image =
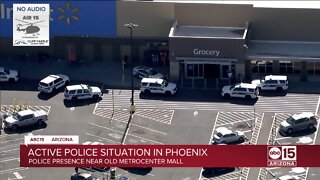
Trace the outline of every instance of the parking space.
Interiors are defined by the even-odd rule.
[[[259,134],[264,114],[263,113],[249,112],[218,112],[218,113],[212,132],[209,144],[212,144],[214,134],[217,133],[218,128],[226,128],[234,132],[240,131],[244,133],[245,138],[244,142],[236,142],[231,144],[237,144],[241,143],[248,144],[256,144]],[[203,170],[201,171],[199,179],[212,179],[216,180],[229,179],[239,179],[241,178],[246,179],[249,173],[250,168],[246,167],[241,168],[236,168],[234,172],[224,173],[226,174],[220,174],[216,175],[216,174],[205,175]]]
[[[319,122],[314,129],[309,129],[295,132],[288,134],[279,130],[281,122],[286,121],[289,117],[293,115],[288,113],[275,113],[272,124],[270,132],[268,139],[268,144],[281,145],[311,145],[315,144],[319,126]],[[269,180],[288,175],[294,176],[298,178],[307,180],[312,179],[319,179],[320,175],[320,171],[316,168],[282,168],[277,167],[273,168],[260,168],[259,175],[260,179],[264,179]],[[311,109],[312,112],[318,112],[319,102],[318,103],[316,110]]]
[[[167,124],[171,124],[172,119],[174,114],[174,110],[167,110],[147,109],[137,109],[134,115],[134,116],[138,116],[147,120],[150,120],[159,122]],[[111,119],[109,120],[127,121],[128,119],[129,109],[119,109],[99,108],[95,108],[93,114],[106,118]]]
[[[262,172],[261,170],[260,173],[261,174],[265,174],[259,178],[261,179],[268,180],[274,180],[280,177],[291,176],[296,178],[300,180],[306,180],[307,168],[300,167],[290,168],[285,168],[275,167],[273,168],[263,168]]]
[[[20,158],[19,156],[20,144],[24,144],[24,136],[34,134],[41,134],[42,129],[38,127],[32,127],[27,128],[23,130],[19,130],[15,132],[8,130],[3,131],[0,136],[0,162],[1,166],[0,171],[0,177],[6,177],[12,179],[22,179],[26,177],[20,172],[27,170],[29,168],[20,167]],[[15,105],[2,105],[0,109],[1,109],[1,115],[5,114],[10,115],[15,111],[19,109],[23,109],[27,108],[33,110],[43,110],[49,114],[51,106],[45,106]]]

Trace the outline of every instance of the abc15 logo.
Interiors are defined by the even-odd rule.
[[[268,152],[267,150],[268,156],[268,160],[279,160],[296,161],[297,159],[297,147],[295,146],[268,146]]]

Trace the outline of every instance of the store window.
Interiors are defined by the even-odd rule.
[[[301,70],[301,64],[300,62],[284,61],[279,61],[280,67],[280,74],[300,74]]]
[[[308,62],[307,65],[308,74],[311,75],[320,75],[320,62]]]
[[[187,64],[187,77],[191,77],[202,78],[204,74],[203,71],[204,65],[202,64]]]
[[[266,74],[271,73],[272,73],[272,68],[273,62],[271,61],[263,61],[253,60],[251,61],[252,73]]]

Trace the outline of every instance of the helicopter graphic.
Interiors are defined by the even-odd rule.
[[[16,25],[17,29],[17,31],[24,31],[26,35],[27,34],[32,34],[33,36],[40,35],[38,32],[40,31],[40,28],[38,27],[45,27],[47,26],[37,25],[35,26],[34,24],[40,23],[46,21],[44,20],[43,20],[31,23],[21,20],[17,19],[16,20],[24,23],[26,24],[18,24]],[[28,27],[25,27],[26,26]],[[26,28],[23,28],[24,27]]]

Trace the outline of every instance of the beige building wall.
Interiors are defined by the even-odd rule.
[[[174,21],[174,4],[170,3],[145,2],[144,2],[117,1],[116,9],[117,11],[117,36],[130,36],[130,31],[123,25],[127,23],[132,22],[140,26],[134,29],[133,35],[141,37],[168,37],[169,32],[172,25]]]
[[[214,4],[199,4],[193,3],[195,4],[191,4],[176,3],[175,6],[175,18],[178,20],[178,24],[184,25],[207,26],[211,26],[234,27],[245,27],[246,22],[251,15],[252,9],[252,5],[236,5]]]
[[[320,25],[319,21],[320,17],[320,9],[295,9],[263,8],[253,8],[252,14],[249,19],[251,22],[251,38],[254,39],[265,40],[304,41],[320,41]]]

